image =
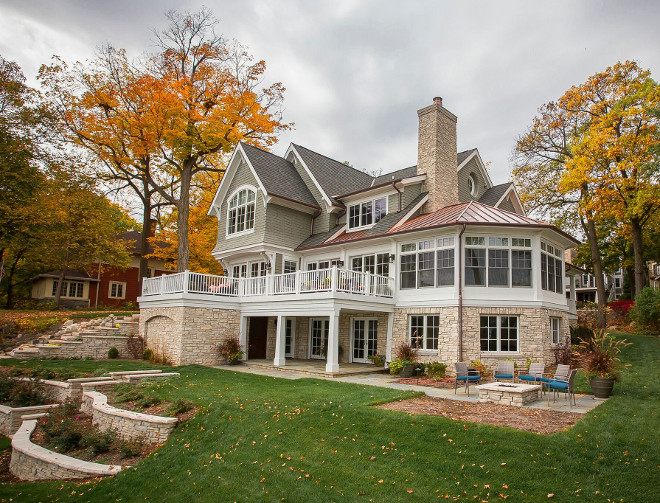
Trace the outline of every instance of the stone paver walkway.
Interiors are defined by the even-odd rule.
[[[221,369],[293,380],[308,378],[317,378],[356,384],[383,387],[405,391],[417,391],[422,392],[429,396],[455,400],[476,402],[478,398],[478,391],[473,388],[470,389],[470,397],[465,393],[464,389],[459,388],[456,395],[453,389],[437,388],[398,383],[397,378],[388,374],[378,373],[373,373],[335,377],[326,377],[320,373],[318,375],[290,370],[285,370],[253,366],[240,365],[236,366],[224,366],[216,367]],[[525,405],[526,407],[567,412],[586,413],[607,400],[605,399],[598,399],[590,395],[584,395],[576,394],[577,406],[569,407],[568,403],[563,394],[559,394],[556,401],[553,401],[552,393],[546,393],[543,397],[535,402]]]

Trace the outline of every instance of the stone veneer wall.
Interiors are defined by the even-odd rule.
[[[57,479],[77,479],[113,475],[121,471],[121,466],[104,465],[80,460],[54,452],[32,443],[30,437],[37,424],[37,418],[25,420],[12,439],[12,453],[10,465],[10,472],[15,476],[26,481]]]
[[[178,419],[174,417],[163,417],[119,409],[107,404],[107,398],[104,394],[92,391],[86,391],[83,395],[83,402],[81,410],[92,415],[93,423],[98,426],[100,431],[111,431],[124,440],[132,441],[142,439],[150,443],[160,443],[165,442],[177,424]]]
[[[496,366],[498,361],[511,358],[520,366],[525,365],[528,357],[543,362],[547,365],[554,365],[555,360],[550,338],[550,317],[560,317],[561,333],[560,338],[563,343],[570,342],[568,314],[563,311],[533,308],[486,307],[463,307],[463,361],[480,360],[489,367]],[[437,352],[420,352],[419,359],[424,362],[439,361],[448,364],[448,372],[453,373],[454,365],[458,358],[458,307],[442,307],[440,308],[404,308],[395,310],[392,343],[393,359],[398,345],[409,342],[408,327],[408,317],[413,314],[440,315],[439,348]],[[519,352],[514,355],[504,354],[496,355],[480,352],[480,315],[519,315]]]
[[[128,337],[121,335],[117,336],[103,335],[81,335],[82,341],[68,340],[59,340],[51,345],[47,344],[37,344],[29,349],[37,349],[39,353],[28,353],[22,354],[19,350],[13,356],[18,359],[35,358],[87,358],[102,359],[107,358],[108,351],[112,346],[118,349],[120,358],[131,358],[130,352],[128,351],[127,344]]]
[[[43,405],[24,407],[11,407],[3,405],[0,405],[0,435],[7,436],[13,435],[20,427],[23,421],[23,417],[32,415],[38,413],[51,411],[51,409],[60,407],[60,404],[52,404],[48,405]]]
[[[210,365],[218,365],[217,348],[221,342],[230,337],[239,337],[240,312],[236,310],[190,307],[162,307],[160,308],[145,308],[141,310],[139,334],[144,338],[147,347],[153,351],[157,357],[165,357],[167,361],[175,365],[195,364]]]

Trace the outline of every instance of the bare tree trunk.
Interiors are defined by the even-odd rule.
[[[148,275],[148,259],[145,257],[148,253],[148,239],[151,234],[151,199],[148,184],[145,179],[143,182],[143,192],[142,196],[143,208],[143,215],[142,234],[140,244],[139,277],[139,287],[138,291],[142,292],[142,279]]]
[[[194,160],[189,159],[185,161],[181,174],[180,185],[180,194],[177,206],[177,230],[178,246],[177,253],[178,257],[177,266],[177,271],[182,272],[188,268],[189,256],[188,224],[189,216],[189,212],[190,190]]]
[[[14,309],[13,288],[13,278],[15,274],[16,268],[23,255],[23,250],[17,254],[17,255],[10,268],[9,273],[7,276],[7,296],[6,309]]]
[[[646,268],[644,262],[643,255],[642,228],[638,219],[634,218],[631,221],[631,228],[633,241],[634,263],[635,278],[634,289],[631,286],[631,294],[635,297],[641,292],[646,285]]]
[[[59,276],[58,279],[55,298],[55,303],[58,309],[60,308],[61,297],[62,287],[66,272],[66,267],[65,269],[61,271]]]
[[[581,222],[589,243],[594,273],[597,292],[597,302],[598,306],[597,319],[597,328],[605,328],[606,324],[606,313],[605,309],[606,295],[601,258],[598,245],[595,221],[591,218],[587,217],[586,224],[582,218]]]

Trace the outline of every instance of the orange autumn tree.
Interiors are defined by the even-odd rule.
[[[65,103],[63,116],[72,124],[75,141],[91,149],[105,164],[117,169],[120,164],[128,168],[123,179],[126,184],[140,186],[143,194],[148,188],[161,202],[175,207],[177,240],[177,270],[189,269],[189,227],[191,195],[196,191],[199,180],[205,173],[223,173],[222,158],[241,140],[263,147],[275,144],[277,133],[291,126],[280,121],[284,89],[280,83],[262,86],[265,62],[253,63],[244,48],[216,33],[217,20],[206,8],[194,13],[168,12],[169,27],[157,35],[160,51],[131,64],[122,51],[106,49],[106,59],[94,67],[71,73],[54,66],[42,69],[42,80],[54,95],[64,88]]]

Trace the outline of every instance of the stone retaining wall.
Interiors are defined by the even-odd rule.
[[[41,358],[86,358],[103,359],[107,358],[108,350],[112,347],[116,347],[119,352],[119,358],[133,358],[127,347],[128,336],[118,335],[82,335],[80,341],[74,340],[51,340],[49,344],[38,344],[30,347],[26,350],[19,349],[12,351],[12,356],[18,359]]]
[[[47,412],[54,408],[60,407],[60,404],[52,404],[48,405],[42,405],[26,407],[11,407],[3,405],[0,405],[0,435],[7,436],[12,436],[20,427],[23,421],[23,417],[32,415],[36,413]]]
[[[142,439],[150,443],[164,443],[177,424],[178,419],[173,417],[162,417],[118,409],[107,404],[107,397],[101,393],[87,390],[83,395],[83,410],[87,412],[91,411],[93,422],[102,431],[113,431],[121,438],[128,441]]]
[[[20,479],[29,481],[55,479],[76,479],[114,475],[121,470],[120,466],[98,464],[77,459],[54,452],[32,443],[30,437],[37,424],[37,418],[25,420],[15,434],[12,440],[12,453],[10,465],[10,472]]]

